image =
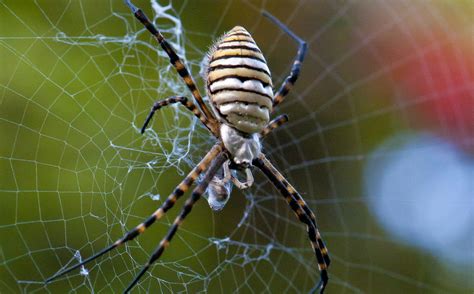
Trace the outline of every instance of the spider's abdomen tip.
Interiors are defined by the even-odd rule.
[[[230,32],[230,33],[241,32],[248,33],[248,32],[244,27],[240,26],[236,26],[232,28]]]

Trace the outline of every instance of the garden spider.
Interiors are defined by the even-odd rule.
[[[143,133],[155,112],[162,107],[179,102],[192,112],[209,130],[218,141],[201,161],[175,189],[162,205],[148,218],[111,245],[94,255],[75,265],[57,273],[48,279],[46,283],[82,266],[143,233],[146,229],[163,216],[190,187],[200,175],[205,175],[195,188],[168,232],[141,271],[124,291],[129,292],[149,268],[161,255],[196,202],[207,189],[211,206],[215,210],[221,209],[228,199],[230,191],[229,187],[231,180],[240,190],[252,186],[253,178],[250,169],[254,166],[259,168],[282,194],[300,221],[306,225],[309,238],[317,260],[321,278],[317,288],[322,294],[328,281],[327,269],[330,263],[328,252],[322,240],[316,224],[315,216],[301,196],[271,163],[261,151],[260,139],[288,120],[287,115],[281,115],[269,122],[270,113],[286,96],[297,79],[306,49],[306,43],[273,16],[266,12],[262,13],[300,45],[290,73],[277,93],[273,95],[271,76],[263,55],[249,33],[242,27],[237,26],[221,37],[210,50],[207,71],[207,91],[211,102],[212,112],[208,109],[187,69],[170,45],[142,11],[133,5],[129,0],[124,0],[135,16],[157,40],[188,87],[198,106],[185,97],[179,96],[171,97],[154,103],[141,131]],[[241,183],[231,171],[245,171],[246,181]],[[222,167],[223,177],[216,175]]]

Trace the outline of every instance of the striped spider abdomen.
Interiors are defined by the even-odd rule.
[[[154,37],[166,54],[194,98],[190,100],[184,96],[172,96],[155,102],[140,131],[144,133],[155,112],[165,106],[180,103],[196,116],[217,140],[215,145],[175,188],[165,201],[146,219],[107,247],[74,265],[64,268],[46,280],[46,284],[66,274],[83,266],[141,235],[149,227],[164,216],[191,187],[196,182],[196,186],[166,234],[141,270],[125,289],[125,294],[130,291],[161,256],[195,204],[207,190],[207,198],[213,210],[221,210],[229,199],[233,184],[240,189],[246,189],[254,183],[251,167],[258,167],[280,192],[300,221],[305,224],[310,242],[317,261],[320,278],[319,282],[313,290],[319,289],[319,294],[323,294],[329,279],[327,269],[330,263],[329,255],[317,226],[315,216],[303,198],[266,157],[261,149],[261,139],[288,120],[287,115],[281,115],[269,122],[269,116],[273,108],[281,103],[297,79],[306,50],[306,42],[295,34],[276,18],[265,11],[261,12],[298,43],[298,51],[289,74],[277,92],[273,95],[270,71],[260,50],[248,32],[242,27],[238,26],[222,36],[212,48],[208,56],[207,89],[213,110],[209,110],[185,64],[178,56],[173,48],[141,9],[137,8],[130,0],[124,0],[134,15]],[[246,174],[246,182],[241,182],[237,177],[238,172]]]
[[[268,124],[273,102],[273,95],[271,75],[264,56],[249,33],[242,26],[237,26],[222,36],[211,49],[208,57],[207,78],[207,89],[212,106],[220,121],[243,133],[251,134],[260,132]]]

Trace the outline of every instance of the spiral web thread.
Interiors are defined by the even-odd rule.
[[[100,292],[118,291],[125,288],[164,235],[183,201],[141,237],[47,286],[41,282],[61,269],[81,261],[117,239],[151,213],[212,145],[211,136],[192,115],[179,105],[169,107],[156,114],[151,126],[142,137],[139,129],[153,101],[175,94],[191,96],[161,50],[120,1],[82,1],[60,1],[54,6],[45,1],[33,1],[26,8],[12,1],[2,1],[0,47],[3,63],[0,100],[1,161],[0,274],[0,292],[41,292],[48,290]],[[435,278],[424,253],[410,250],[378,229],[365,206],[365,196],[358,184],[360,169],[375,145],[367,136],[367,130],[380,123],[383,136],[398,129],[413,132],[419,128],[410,114],[424,103],[449,95],[472,93],[473,88],[469,62],[460,49],[451,49],[461,68],[461,83],[454,82],[436,95],[414,94],[407,100],[399,89],[393,73],[420,61],[429,63],[431,54],[453,47],[472,32],[472,26],[463,24],[461,30],[453,30],[443,11],[443,3],[396,1],[373,1],[371,5],[349,1],[296,1],[289,7],[266,1],[228,1],[203,7],[192,2],[165,2],[153,0],[135,3],[146,11],[190,68],[201,89],[203,83],[199,76],[203,58],[212,42],[233,25],[244,25],[254,36],[267,58],[277,86],[286,77],[297,46],[259,13],[264,9],[273,13],[308,41],[310,48],[300,79],[295,88],[276,113],[290,113],[290,122],[269,136],[264,143],[265,152],[303,195],[316,215],[333,260],[329,290],[333,293],[374,292],[382,286],[421,292],[461,291],[468,289],[455,280],[441,281],[448,271],[440,270]],[[230,201],[222,212],[213,213],[203,199],[182,227],[163,257],[136,287],[141,291],[180,292],[212,291],[225,292],[307,292],[318,282],[318,272],[304,228],[291,213],[284,200],[256,170],[256,183],[252,189],[242,192],[234,190]],[[471,129],[464,119],[463,110],[452,105],[452,116],[447,116],[438,108],[433,129],[443,134],[451,132],[451,119],[456,120],[454,142],[466,150],[472,150]],[[394,33],[401,34],[411,51],[400,58],[387,61],[377,43],[379,38]],[[395,260],[404,256],[415,259],[412,266],[392,266],[393,259],[380,261],[378,253],[391,251]],[[375,28],[365,25],[362,11],[377,10],[383,19]],[[364,104],[359,89],[372,87],[379,102]],[[445,4],[460,22],[469,24],[469,13]],[[422,43],[411,34],[420,30],[426,39]],[[373,66],[363,67],[359,60],[370,60]],[[425,71],[421,77],[430,80],[430,71]],[[246,11],[250,16],[239,15],[236,11]],[[323,45],[332,40],[334,47]],[[431,31],[441,31],[443,38]],[[300,18],[310,25],[299,24]]]

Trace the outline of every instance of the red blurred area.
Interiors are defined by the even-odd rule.
[[[371,37],[367,47],[375,50],[378,61],[383,60],[383,66],[391,68],[387,76],[389,85],[394,88],[393,97],[407,106],[404,109],[405,117],[409,118],[410,126],[434,132],[447,137],[456,144],[468,149],[472,149],[472,139],[474,132],[474,40],[472,36],[472,20],[462,17],[470,6],[454,2],[416,1],[412,2],[392,1],[378,3],[364,3],[359,11],[360,23],[363,38]]]
[[[472,134],[474,123],[473,108],[474,94],[474,61],[472,43],[468,44],[461,42],[456,42],[438,37],[436,44],[416,44],[421,48],[429,48],[416,56],[413,60],[394,72],[392,77],[408,95],[403,96],[404,99],[418,99],[423,101],[418,109],[421,116],[416,118],[421,119],[420,123],[426,123],[430,126],[438,129],[448,135],[457,137],[458,139],[469,138]],[[402,47],[406,54],[414,54],[412,49]]]

